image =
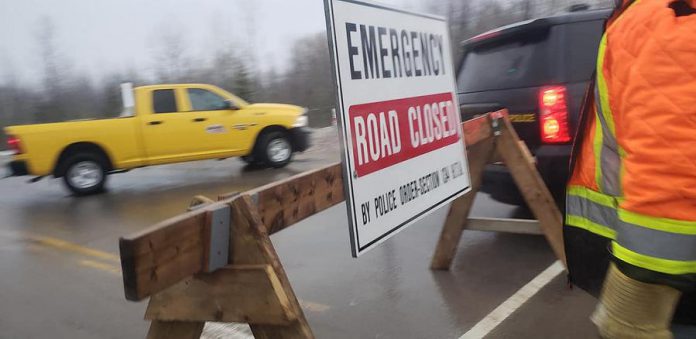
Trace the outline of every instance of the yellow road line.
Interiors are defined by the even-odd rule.
[[[43,236],[32,235],[28,235],[27,238],[39,245],[50,247],[61,250],[75,253],[89,257],[106,261],[120,263],[120,258],[116,255],[98,250],[82,246],[56,238]],[[121,270],[119,266],[111,264],[88,259],[82,259],[78,261],[80,265],[91,268],[96,269],[120,276],[121,274]]]
[[[117,255],[82,246],[52,237],[30,235],[26,237],[30,240],[42,245],[55,248],[62,250],[80,254],[90,257],[97,258],[102,260],[120,263],[120,259]]]
[[[49,247],[79,254],[92,258],[116,263],[120,263],[120,256],[102,251],[82,246],[66,241],[52,237],[33,235],[24,233],[15,235],[22,237],[42,246]],[[106,263],[88,259],[82,259],[77,262],[82,266],[100,270],[106,272],[121,276],[121,271],[120,267],[111,263]],[[320,313],[329,310],[330,306],[323,304],[304,300],[300,300],[301,307],[306,311]]]
[[[83,266],[100,270],[117,275],[121,276],[121,269],[118,267],[113,265],[95,261],[91,260],[80,260],[79,263]]]

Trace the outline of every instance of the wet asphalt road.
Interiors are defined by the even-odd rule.
[[[334,144],[300,155],[285,169],[250,169],[237,159],[198,162],[140,169],[110,177],[108,194],[82,198],[71,198],[60,181],[51,179],[28,185],[24,177],[0,180],[0,338],[143,338],[149,324],[142,320],[146,303],[127,302],[123,296],[118,257],[118,237],[139,230],[184,211],[193,195],[201,194],[211,197],[234,191],[242,191],[337,161],[338,155]],[[358,259],[350,258],[348,231],[344,205],[339,205],[271,237],[317,338],[456,338],[460,336],[552,263],[555,259],[542,237],[466,231],[451,272],[430,271],[428,266],[446,211],[441,209]],[[583,338],[594,335],[587,318],[594,301],[582,292],[567,290],[563,276],[559,276],[540,293],[491,333],[491,337],[514,338],[521,336]],[[515,207],[495,203],[480,194],[473,214],[481,216],[510,216],[517,212]]]

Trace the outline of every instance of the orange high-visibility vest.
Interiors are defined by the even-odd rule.
[[[690,276],[696,274],[696,15],[689,12],[695,1],[655,0],[639,0],[632,3],[620,16],[610,19],[599,49],[594,90],[586,104],[584,124],[579,127],[580,141],[574,149],[572,174],[567,188],[566,211],[566,228],[580,229],[611,240],[611,256],[617,261],[657,275]]]

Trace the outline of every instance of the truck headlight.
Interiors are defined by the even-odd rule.
[[[305,114],[298,116],[292,126],[293,127],[306,127],[308,124],[308,118]]]

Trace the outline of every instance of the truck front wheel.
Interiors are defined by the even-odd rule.
[[[77,196],[89,195],[103,192],[107,176],[106,166],[104,161],[100,156],[89,154],[78,154],[66,159],[63,180],[67,188]]]
[[[257,157],[263,161],[263,163],[275,168],[280,168],[285,166],[291,161],[293,150],[287,133],[276,131],[274,132],[267,133],[261,136]]]

